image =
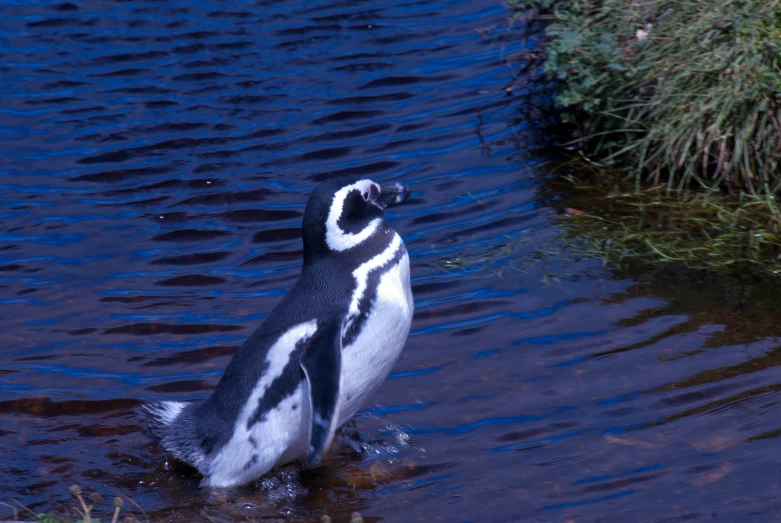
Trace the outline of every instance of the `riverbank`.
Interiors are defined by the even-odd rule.
[[[650,261],[679,263],[692,268],[722,271],[757,269],[778,273],[781,248],[778,235],[779,215],[774,197],[781,187],[779,164],[781,157],[781,2],[681,2],[674,4],[646,1],[600,0],[542,1],[533,3],[511,0],[510,5],[517,13],[546,21],[545,73],[559,84],[555,108],[565,133],[562,142],[579,160],[560,169],[572,182],[566,187],[579,195],[569,207],[578,210],[566,220],[569,233],[588,239],[587,249],[610,260],[638,258]]]

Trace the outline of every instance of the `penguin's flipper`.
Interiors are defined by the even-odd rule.
[[[340,314],[327,320],[310,339],[301,358],[301,366],[308,382],[311,418],[307,455],[307,465],[315,466],[329,447],[333,438],[338,420],[341,382],[342,348],[342,325],[344,316]]]

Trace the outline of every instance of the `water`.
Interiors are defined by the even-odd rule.
[[[130,2],[95,0],[70,3],[25,0],[0,6],[0,405],[0,502],[15,499],[38,511],[70,505],[67,486],[131,497],[156,519],[173,521],[316,520],[325,512],[341,522],[358,509],[368,521],[587,521],[768,520],[781,516],[777,448],[781,313],[772,287],[612,272],[593,260],[577,260],[562,249],[555,211],[561,200],[544,186],[544,153],[533,146],[533,126],[519,117],[523,98],[504,92],[515,80],[505,58],[536,44],[506,26],[507,12],[498,0],[403,2],[376,1]],[[388,213],[410,250],[417,309],[410,340],[393,373],[342,438],[338,452],[315,471],[285,469],[253,485],[218,494],[198,489],[198,476],[172,463],[142,435],[132,411],[143,400],[204,398],[215,385],[231,354],[279,300],[296,278],[302,254],[298,227],[311,186],[338,172],[406,182],[415,190],[411,202]]]

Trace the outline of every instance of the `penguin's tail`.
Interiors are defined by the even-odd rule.
[[[173,401],[164,401],[160,402],[143,404],[140,408],[138,412],[145,433],[153,440],[158,443],[162,443],[170,434],[178,419],[189,404],[185,402]]]
[[[144,404],[139,408],[138,413],[144,433],[178,459],[200,470],[205,462],[205,455],[196,442],[194,415],[195,404],[190,402],[170,401],[164,401]]]

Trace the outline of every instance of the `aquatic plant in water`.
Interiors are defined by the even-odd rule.
[[[73,509],[77,515],[75,519],[69,516],[59,516],[35,512],[21,505],[18,508],[7,503],[0,504],[13,509],[13,521],[24,523],[98,523],[110,521],[112,523],[141,523],[133,516],[125,516],[120,519],[120,514],[124,505],[124,500],[120,497],[115,497],[113,501],[113,510],[109,519],[99,519],[93,516],[94,506],[102,500],[102,496],[96,491],[85,497],[81,488],[77,484],[69,487],[69,493],[75,498],[78,503]],[[20,513],[26,514],[26,521],[19,520]],[[140,509],[136,503],[130,500],[136,507]]]
[[[745,276],[781,274],[781,208],[773,195],[749,195],[745,193],[734,197],[719,196],[699,191],[689,191],[673,195],[666,194],[664,184],[638,191],[621,183],[620,174],[597,170],[600,176],[584,182],[584,172],[589,172],[578,163],[578,176],[561,176],[551,183],[551,190],[567,194],[557,203],[565,216],[559,221],[565,232],[565,243],[576,253],[601,256],[604,261],[620,266],[627,263],[648,262],[655,266],[678,266],[717,273]]]

